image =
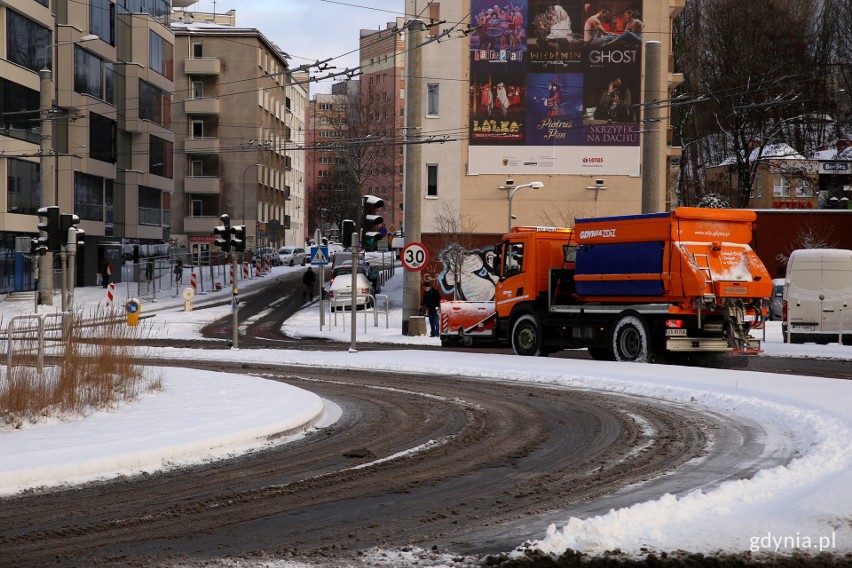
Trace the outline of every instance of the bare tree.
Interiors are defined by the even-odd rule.
[[[542,218],[547,225],[554,227],[573,227],[576,217],[573,208],[568,207],[564,207],[560,205],[551,210],[546,211],[542,216]]]
[[[836,240],[832,238],[833,229],[822,230],[814,227],[808,226],[800,229],[797,233],[795,238],[787,247],[787,253],[777,254],[775,259],[782,265],[787,266],[791,252],[798,249],[825,248],[836,248],[838,245]]]
[[[682,99],[673,100],[673,126],[684,148],[679,182],[680,202],[696,203],[709,188],[700,172],[705,165],[719,165],[727,158],[731,163],[732,182],[726,196],[734,207],[747,205],[759,164],[769,145],[785,142],[806,155],[827,143],[837,135],[833,117],[837,109],[837,96],[828,69],[836,57],[836,49],[842,42],[842,3],[836,0],[775,0],[771,4],[728,0],[688,0],[681,16],[676,20],[673,39],[677,69],[683,71],[686,79],[681,88]],[[695,143],[706,137],[707,143]]]

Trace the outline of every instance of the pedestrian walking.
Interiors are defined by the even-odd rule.
[[[110,282],[110,278],[112,273],[111,265],[106,258],[102,261],[99,272],[101,276],[101,283],[103,288],[107,288]]]
[[[178,258],[176,261],[174,269],[175,279],[176,285],[179,286],[182,284],[182,275],[183,271],[182,260]]]
[[[308,267],[303,275],[302,281],[304,286],[303,296],[303,300],[307,299],[312,302],[314,290],[314,286],[316,279],[315,274],[312,269],[309,265]]]
[[[441,297],[437,290],[433,289],[428,281],[424,283],[424,292],[421,306],[426,309],[430,327],[430,337],[439,337],[439,330],[438,326],[439,318],[439,312]]]

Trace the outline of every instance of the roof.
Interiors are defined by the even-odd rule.
[[[781,143],[779,144],[767,144],[761,149],[759,146],[751,151],[748,161],[753,162],[758,160],[758,154],[760,160],[806,160],[807,158],[787,144]],[[722,166],[726,166],[736,164],[736,158],[732,155],[717,165]]]

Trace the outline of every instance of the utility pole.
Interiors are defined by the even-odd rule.
[[[422,150],[419,140],[411,141],[411,137],[419,137],[422,126],[422,95],[420,81],[422,74],[422,60],[421,47],[426,26],[420,19],[413,19],[406,24],[407,32],[406,124],[405,137],[404,220],[403,226],[405,243],[419,242],[421,238],[421,216],[422,194],[421,172]],[[419,272],[405,270],[403,276],[403,292],[402,335],[408,335],[409,318],[417,315],[420,302],[420,279]]]
[[[661,75],[660,71],[661,59],[661,41],[648,41],[645,45],[645,97],[643,130],[644,134],[642,145],[642,213],[655,213],[660,211],[660,192],[661,188],[660,161],[661,122],[658,104]]]
[[[53,102],[52,94],[53,88],[52,71],[47,68],[46,55],[44,68],[39,71],[40,81],[40,149],[41,205],[46,206],[57,205],[54,186],[54,172],[52,168],[53,132],[52,112]],[[40,259],[38,287],[37,293],[40,297],[43,305],[53,306],[53,253],[49,250]]]

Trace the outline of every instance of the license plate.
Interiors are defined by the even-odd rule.
[[[815,331],[816,327],[815,325],[799,325],[793,324],[792,326],[792,330],[795,331]]]
[[[687,329],[683,328],[672,328],[666,330],[666,334],[668,337],[679,336],[687,336]]]

